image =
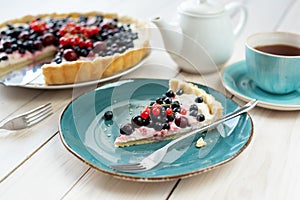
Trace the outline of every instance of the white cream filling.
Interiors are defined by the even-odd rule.
[[[6,60],[2,60],[0,63],[0,68],[4,68],[16,65],[20,63],[26,62],[30,60],[33,62],[38,58],[47,57],[45,56],[53,54],[56,50],[56,47],[54,46],[48,46],[39,51],[37,51],[34,53],[33,54],[27,51],[26,50],[25,54],[21,54],[17,51],[14,51],[12,54],[0,53],[0,57],[4,55],[8,55],[8,59]]]

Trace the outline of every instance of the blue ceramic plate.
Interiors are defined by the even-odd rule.
[[[208,133],[201,133],[208,145],[200,149],[195,147],[195,142],[200,136],[200,134],[191,140],[183,143],[179,146],[176,146],[167,154],[162,163],[155,168],[145,172],[134,174],[118,172],[109,167],[111,164],[135,162],[140,160],[152,152],[166,144],[169,141],[165,141],[122,148],[118,148],[114,146],[114,141],[119,133],[119,126],[129,120],[134,113],[139,113],[142,108],[166,92],[168,88],[168,80],[146,79],[136,79],[132,80],[124,80],[108,84],[85,94],[72,101],[65,109],[61,115],[59,127],[61,140],[65,146],[70,152],[89,165],[103,172],[123,179],[141,181],[164,181],[187,177],[207,171],[226,163],[236,157],[247,147],[251,140],[253,132],[253,128],[252,121],[249,115],[242,115],[239,119],[236,127],[229,137],[221,137],[217,130],[213,130]],[[219,92],[204,86],[197,85],[216,97],[222,104],[224,108],[224,114],[231,112],[238,108],[239,106]],[[103,120],[103,114],[108,110],[112,110],[114,114],[113,120],[108,121]]]
[[[300,110],[300,91],[296,91],[288,94],[281,95],[269,93],[261,89],[251,80],[247,74],[246,61],[240,61],[229,66],[225,68],[222,74],[222,79],[224,87],[230,92],[245,101],[249,101],[252,99],[258,99],[258,106],[276,110]]]

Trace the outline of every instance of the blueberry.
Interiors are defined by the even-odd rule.
[[[103,116],[105,120],[111,120],[113,117],[113,112],[111,111],[106,111]]]
[[[88,53],[87,49],[81,49],[80,52],[80,56],[86,57],[88,54]]]
[[[128,135],[132,134],[133,130],[134,130],[131,124],[129,123],[126,124],[120,128],[120,134],[127,135]]]
[[[195,117],[198,115],[198,111],[196,110],[191,110],[189,115]]]
[[[184,90],[182,89],[178,89],[176,92],[177,95],[182,95],[184,92]]]
[[[8,49],[5,49],[5,53],[8,54],[14,53],[12,52],[14,51],[10,48],[6,48]]]
[[[62,61],[61,57],[57,57],[52,61],[58,64],[60,64]]]
[[[192,104],[189,109],[190,111],[194,110],[198,111],[198,106],[196,104]]]

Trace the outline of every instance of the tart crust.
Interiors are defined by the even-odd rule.
[[[150,35],[149,33],[148,24],[144,21],[132,18],[128,16],[118,16],[118,14],[114,13],[91,12],[85,13],[71,12],[73,13],[65,13],[61,14],[53,13],[52,14],[28,15],[18,19],[12,19],[0,24],[0,29],[4,27],[9,23],[14,24],[23,24],[36,18],[45,18],[49,17],[54,18],[63,18],[67,17],[76,18],[80,16],[90,16],[101,15],[105,18],[118,18],[118,22],[124,24],[134,24],[135,30],[139,32],[139,39],[134,41],[135,45],[134,48],[127,49],[123,54],[115,54],[111,56],[101,57],[100,56],[89,59],[73,61],[66,61],[59,64],[54,63],[44,64],[42,67],[42,71],[45,80],[45,84],[49,85],[62,84],[69,84],[79,82],[94,80],[104,77],[110,76],[127,69],[137,64],[150,53],[149,40]],[[37,61],[34,57],[30,63],[29,59],[26,63],[19,62],[15,62],[13,66],[11,65],[1,69],[2,72],[24,66]],[[44,58],[42,55],[40,58]]]
[[[207,105],[209,109],[209,113],[213,116],[209,121],[208,119],[204,125],[209,124],[217,120],[222,117],[223,108],[222,104],[215,99],[213,95],[209,94],[204,90],[191,83],[189,83],[176,79],[171,79],[169,82],[169,89],[176,91],[180,89],[183,89],[185,94],[193,94],[197,96],[201,96],[203,98],[203,102]],[[136,140],[120,141],[116,137],[115,143],[114,143],[116,147],[123,147],[135,145],[146,144],[160,141],[165,140],[173,139],[178,137],[184,134],[191,129],[191,127],[187,127],[187,128],[180,129],[183,131],[180,131],[175,134],[169,134],[168,136],[167,130],[162,130],[165,131],[166,136],[162,138],[158,139],[154,136],[146,138],[144,138]]]

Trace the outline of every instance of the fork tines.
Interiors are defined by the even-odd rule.
[[[38,107],[37,108],[30,111],[24,114],[26,119],[27,119],[28,126],[34,125],[35,124],[41,121],[46,118],[52,114],[52,108],[51,103],[49,103]]]

